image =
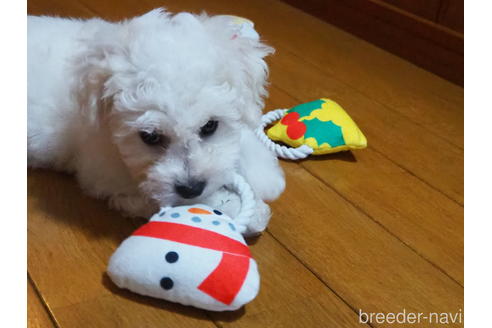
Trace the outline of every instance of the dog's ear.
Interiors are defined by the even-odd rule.
[[[77,78],[73,92],[83,116],[93,123],[97,123],[102,115],[111,109],[112,101],[112,96],[118,91],[108,82],[112,76],[115,68],[123,51],[117,41],[118,32],[115,25],[113,26],[106,22],[98,19],[91,20],[94,28],[101,27],[105,33],[101,33],[103,36],[91,39],[87,41],[88,46],[75,60],[75,75]]]
[[[230,49],[229,60],[230,70],[233,82],[240,92],[241,98],[241,114],[244,122],[251,127],[255,129],[260,123],[262,111],[264,104],[264,99],[268,94],[266,89],[268,73],[268,67],[264,58],[274,52],[273,48],[260,41],[260,37],[254,28],[254,23],[244,18],[233,16],[214,16],[212,17],[207,17],[214,29],[213,33],[222,34],[224,47]]]
[[[100,19],[93,19],[89,21],[89,31],[92,37],[86,40],[87,48],[76,60],[76,70],[75,74],[78,78],[75,90],[75,96],[85,117],[92,121],[96,122],[113,107],[114,96],[125,88],[130,89],[130,84],[133,80],[129,78],[134,68],[129,62],[127,45],[131,43],[133,38],[143,30],[155,31],[157,29],[148,29],[149,26],[155,26],[168,20],[169,14],[162,8],[158,8],[137,17],[118,23],[110,23]]]

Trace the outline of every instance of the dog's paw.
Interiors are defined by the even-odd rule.
[[[246,226],[247,228],[244,234],[245,236],[250,237],[258,235],[265,230],[270,220],[271,216],[271,211],[269,206],[261,200],[257,200],[256,206],[256,210],[254,215]]]
[[[237,194],[225,188],[222,188],[208,198],[203,200],[205,204],[217,209],[223,212],[233,219],[241,212],[241,199]],[[266,229],[271,216],[271,211],[269,206],[262,201],[257,199],[256,202],[256,208],[253,216],[246,225],[246,229],[245,236],[254,236],[259,234]]]
[[[241,208],[241,201],[238,195],[223,187],[213,194],[202,201],[207,205],[210,206],[223,212],[232,218],[236,217],[239,213]]]
[[[150,202],[140,195],[135,195],[119,194],[113,196],[109,198],[109,203],[110,207],[117,210],[122,211],[123,215],[129,217],[139,217],[150,218],[154,213],[158,211],[158,207]]]
[[[260,199],[268,201],[272,201],[278,198],[285,189],[285,179],[283,173],[279,167],[267,173],[263,172],[264,174],[255,176],[251,184],[256,194]]]

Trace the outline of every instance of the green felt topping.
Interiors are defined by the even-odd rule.
[[[307,129],[304,138],[315,138],[319,147],[324,143],[328,143],[331,147],[335,147],[345,145],[345,140],[344,140],[341,127],[335,124],[331,121],[323,122],[316,118],[310,120],[304,120],[303,123],[306,124]]]
[[[324,101],[320,99],[313,101],[296,106],[287,111],[287,113],[294,112],[296,112],[300,114],[300,118],[310,115],[312,111],[316,110],[321,108],[323,103],[325,103],[325,101]]]

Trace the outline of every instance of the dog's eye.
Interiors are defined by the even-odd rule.
[[[149,145],[157,145],[162,143],[163,135],[155,131],[150,132],[146,131],[139,131],[139,135],[143,142]]]
[[[214,120],[209,120],[205,125],[201,127],[200,132],[200,136],[203,137],[211,136],[216,130],[218,126],[218,121]]]

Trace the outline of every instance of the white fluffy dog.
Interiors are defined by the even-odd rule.
[[[201,202],[221,209],[233,217],[241,207],[238,198],[223,186],[229,182],[234,171],[241,173],[254,190],[258,209],[258,219],[249,225],[249,233],[264,230],[271,213],[264,200],[274,200],[283,190],[285,185],[283,173],[275,156],[258,141],[253,131],[259,125],[268,70],[263,58],[274,50],[253,38],[238,36],[227,17],[182,13],[172,16],[160,8],[130,20],[114,23],[99,19],[81,20],[47,17],[28,17],[28,162],[30,167],[48,167],[75,173],[82,188],[92,196],[109,199],[110,205],[132,216],[148,216],[162,206]]]

